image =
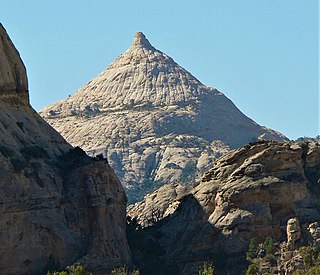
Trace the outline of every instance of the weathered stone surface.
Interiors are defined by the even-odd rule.
[[[28,85],[25,66],[20,58],[18,51],[17,51],[6,32],[1,23],[0,24],[0,65],[0,92],[2,96],[6,95],[10,95],[14,93],[21,99],[26,102],[29,102],[28,93]]]
[[[191,167],[188,182],[192,182],[207,169],[230,147],[235,148],[258,138],[284,140],[284,136],[272,130],[260,126],[240,112],[237,108],[224,94],[213,88],[204,85],[190,73],[177,64],[172,58],[152,46],[142,33],[137,33],[130,48],[105,69],[101,74],[78,90],[73,96],[44,108],[40,113],[44,118],[72,144],[79,146],[92,154],[104,153],[129,193],[130,198],[138,195],[139,189],[144,195],[147,190],[142,187],[153,183],[154,187],[166,183],[179,183],[185,181],[185,170]]]
[[[150,194],[146,195],[143,201],[138,202],[133,205],[128,206],[127,211],[127,215],[136,223],[141,227],[147,227],[152,225],[166,217],[174,213],[180,203],[179,199],[186,194],[188,190],[186,186],[178,184],[166,184]]]
[[[0,182],[0,274],[33,274],[46,273],[47,264],[64,267],[76,261],[82,262],[91,270],[107,270],[117,265],[130,263],[130,252],[126,241],[125,232],[126,195],[117,177],[104,159],[99,161],[89,157],[80,149],[71,146],[30,107],[28,99],[28,89],[25,68],[16,50],[1,24],[0,29]]]
[[[278,241],[287,241],[287,221],[292,218],[297,218],[304,229],[310,224],[319,221],[320,192],[319,183],[320,143],[282,143],[267,141],[262,141],[249,144],[241,148],[233,150],[217,160],[213,168],[203,177],[201,182],[180,199],[172,199],[178,206],[176,211],[151,225],[143,218],[152,212],[162,209],[162,203],[149,202],[145,201],[130,207],[130,215],[140,221],[143,228],[141,231],[147,234],[160,244],[164,251],[161,259],[165,263],[182,265],[203,261],[212,261],[223,255],[222,264],[241,258],[243,264],[248,242],[251,238],[256,238],[259,243],[263,242],[266,237],[272,236]],[[149,194],[148,199],[161,197],[159,188],[157,195]],[[149,209],[145,207],[140,215],[140,205],[153,205]],[[291,237],[297,241],[297,235],[293,236],[290,231]]]
[[[299,224],[299,220],[296,218],[292,218],[288,220],[287,225],[287,248],[293,250],[295,247],[296,249],[296,243],[301,240],[301,229]]]
[[[307,229],[310,234],[312,238],[311,242],[310,240],[310,245],[316,246],[319,250],[320,246],[320,226],[319,222],[313,222],[308,225]]]

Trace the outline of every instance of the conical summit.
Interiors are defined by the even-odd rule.
[[[175,183],[180,182],[191,185],[197,177],[210,168],[214,160],[229,149],[237,147],[260,138],[280,140],[287,139],[282,134],[259,125],[245,115],[222,93],[216,89],[203,84],[189,72],[180,66],[169,56],[153,47],[142,32],[137,32],[129,49],[108,66],[102,73],[79,89],[73,96],[48,106],[41,111],[41,115],[72,144],[79,146],[91,154],[104,154],[108,159],[110,164],[115,170],[129,194],[129,201],[135,201],[147,192],[165,183]]]

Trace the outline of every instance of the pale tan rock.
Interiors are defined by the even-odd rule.
[[[144,200],[136,203],[127,207],[127,214],[130,219],[135,219],[135,223],[139,224],[140,228],[147,227],[153,225],[164,218],[174,213],[178,207],[180,203],[179,199],[186,194],[188,190],[186,186],[177,184],[166,184],[150,194],[147,194],[144,198]]]
[[[234,148],[259,138],[282,140],[286,139],[283,135],[259,125],[241,113],[227,97],[216,89],[204,85],[190,73],[180,66],[169,56],[153,47],[142,33],[137,33],[130,48],[105,69],[102,73],[79,89],[73,96],[43,108],[40,114],[74,146],[79,146],[91,154],[104,154],[124,185],[133,201],[145,194],[147,190],[139,195],[136,191],[142,189],[144,184],[153,182],[154,186],[167,183],[179,183],[186,181],[191,185],[205,171],[210,168],[213,162],[228,150],[228,147]],[[193,167],[189,179],[185,177],[183,171],[189,161],[187,168]]]
[[[287,247],[292,250],[293,249],[294,249],[297,242],[301,240],[301,229],[300,227],[298,218],[295,217],[288,220],[287,225]]]
[[[310,234],[312,238],[312,240],[311,245],[315,245],[319,250],[320,246],[320,227],[319,222],[312,222],[314,223],[310,223],[307,229]]]
[[[118,265],[131,263],[131,257],[125,234],[126,195],[117,177],[105,160],[95,160],[89,157],[79,148],[74,148],[69,144],[29,106],[26,71],[18,53],[1,24],[0,26],[0,167],[0,273],[5,275],[18,274],[46,274],[47,263],[54,261],[57,269],[79,261],[92,270],[109,270]]]

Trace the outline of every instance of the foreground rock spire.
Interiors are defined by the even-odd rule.
[[[26,70],[18,52],[7,34],[1,23],[0,24],[0,36],[1,40],[0,47],[0,92],[2,96],[4,95],[17,96],[22,99],[25,103],[29,103],[28,90],[28,83],[26,75]]]
[[[126,196],[118,179],[104,159],[99,161],[89,157],[79,148],[74,148],[69,144],[29,106],[28,88],[26,70],[18,53],[2,25],[0,25],[0,245],[0,274],[6,275],[17,274],[46,274],[49,267],[58,270],[76,262],[81,262],[92,270],[107,271],[116,266],[130,263],[130,253],[126,239],[125,230]]]
[[[287,139],[282,135],[272,130],[259,125],[245,115],[222,93],[216,89],[203,84],[189,72],[180,66],[169,56],[153,47],[142,33],[137,32],[129,49],[108,66],[102,73],[79,89],[73,96],[48,106],[41,111],[41,115],[73,145],[78,145],[93,154],[104,153],[129,192],[129,197],[139,196],[137,192],[142,194],[164,183],[184,182],[190,184],[207,169],[211,166],[213,161],[228,149],[237,147],[259,138],[282,140]]]

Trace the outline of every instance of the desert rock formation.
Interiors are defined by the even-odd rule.
[[[49,265],[53,268],[64,267],[77,261],[84,263],[90,270],[106,270],[121,264],[129,264],[131,255],[126,241],[125,232],[126,195],[117,177],[105,160],[98,160],[88,157],[80,148],[74,148],[69,144],[31,108],[29,101],[28,87],[26,70],[18,53],[2,25],[0,25],[0,163],[0,274],[45,274]]]
[[[40,113],[44,118],[72,144],[79,146],[91,154],[104,154],[114,169],[133,200],[158,186],[168,183],[191,183],[211,167],[213,162],[230,148],[238,147],[259,138],[281,140],[286,139],[283,135],[259,125],[247,117],[221,92],[203,84],[166,54],[154,48],[142,33],[137,32],[130,48],[105,69],[101,74],[83,86],[72,96],[64,100],[45,107]]]
[[[300,226],[303,234],[310,235],[311,243],[315,242],[318,238],[317,222],[319,222],[320,191],[319,187],[320,173],[320,144],[315,142],[287,143],[282,143],[270,141],[262,141],[249,144],[243,147],[231,151],[218,160],[210,171],[204,175],[201,182],[185,195],[180,197],[172,196],[172,201],[167,201],[166,205],[175,205],[176,210],[171,214],[158,219],[151,226],[149,217],[154,213],[163,213],[163,202],[168,195],[166,189],[162,197],[160,190],[153,194],[149,194],[145,201],[137,203],[129,208],[130,216],[129,220],[135,227],[159,244],[162,249],[161,261],[167,264],[184,266],[199,261],[211,261],[224,254],[223,262],[227,263],[242,258],[243,264],[248,243],[251,238],[256,238],[258,242],[263,242],[266,237],[272,236],[279,241],[287,241],[287,222],[289,233],[289,241],[299,239],[300,233]],[[139,261],[137,251],[145,249],[141,247],[134,252]],[[294,237],[291,233],[297,233]],[[148,208],[142,206],[152,206]]]

